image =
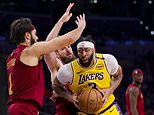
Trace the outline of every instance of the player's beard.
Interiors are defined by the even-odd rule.
[[[31,45],[32,45],[36,42],[32,35],[31,36]]]
[[[65,56],[60,56],[61,61],[65,64],[69,63],[77,58],[74,56],[76,55],[72,54],[72,57],[66,57],[68,56],[63,57]]]
[[[79,63],[84,67],[88,67],[91,63],[93,59],[93,52],[88,59],[88,62],[84,63],[83,63],[81,58],[79,58]]]
[[[141,85],[143,83],[141,82],[135,81],[136,84]]]

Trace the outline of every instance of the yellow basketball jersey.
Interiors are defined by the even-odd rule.
[[[96,54],[96,61],[95,65],[92,65],[94,66],[87,68],[89,67],[85,68],[83,67],[79,64],[78,59],[71,62],[71,66],[73,71],[73,76],[72,83],[71,83],[69,88],[70,88],[73,93],[80,91],[81,89],[83,90],[90,86],[87,84],[92,83],[94,83],[101,89],[110,87],[111,83],[111,79],[106,67],[105,63],[105,59],[103,58],[103,54]],[[98,112],[98,113],[106,108],[113,102],[115,98],[113,94],[111,94],[107,100],[105,105],[103,105],[103,106]]]

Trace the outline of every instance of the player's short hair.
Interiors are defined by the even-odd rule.
[[[31,32],[32,28],[34,29],[34,25],[33,27],[31,20],[28,18],[20,18],[18,19],[13,21],[10,27],[10,40],[11,42],[19,44],[20,43],[24,42],[25,40],[24,36],[26,32]]]
[[[81,36],[77,42],[77,44],[84,41],[88,41],[93,43],[95,46],[95,41],[93,40],[91,35],[87,35],[86,37]]]

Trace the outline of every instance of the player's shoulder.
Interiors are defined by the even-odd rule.
[[[61,81],[61,83],[65,84],[69,81],[71,81],[73,72],[72,71],[71,67],[71,63],[70,63],[63,65],[58,71],[58,72],[57,76],[60,81]],[[65,79],[64,80],[64,78],[65,78]],[[60,79],[61,79],[62,80],[60,80]]]
[[[111,62],[109,63],[113,62],[113,63],[117,62],[117,59],[115,58],[116,57],[111,54],[103,54],[103,58],[107,61],[105,62]]]
[[[71,65],[71,63],[68,63],[63,65],[59,68],[65,70],[70,69]]]
[[[116,57],[111,54],[102,54],[104,58],[114,58]]]
[[[140,93],[139,92],[139,88],[135,86],[134,86],[129,89],[129,93],[136,94]]]
[[[101,58],[109,58],[112,57],[110,58],[115,57],[111,54],[108,54],[96,53],[96,57]]]

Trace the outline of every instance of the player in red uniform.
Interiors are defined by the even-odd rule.
[[[55,78],[60,67],[74,60],[75,58],[75,56],[72,49],[70,45],[68,46],[67,46],[63,48],[59,49],[55,52],[53,52],[44,56],[45,57],[45,61],[48,66],[49,69],[51,74],[51,80],[55,79]],[[55,98],[54,96],[54,101],[56,104],[56,115],[75,115],[78,110],[74,105],[74,104],[70,102],[64,98],[57,95],[56,96]],[[62,26],[65,22],[69,21],[69,19],[70,19],[72,15],[69,14],[71,14],[70,11],[73,6],[73,4],[70,4],[66,10],[66,11],[63,15],[58,21],[53,28],[51,33],[49,34],[51,34],[53,38],[57,36],[58,36],[58,34]],[[47,41],[51,39],[51,36],[49,39],[47,36]]]
[[[8,114],[11,115],[36,115],[38,114],[38,110],[42,105],[44,90],[44,77],[42,65],[41,60],[43,55],[54,51],[64,47],[73,43],[79,38],[84,29],[86,24],[85,22],[85,18],[84,14],[77,17],[76,24],[77,24],[77,28],[63,35],[51,40],[43,42],[37,42],[38,37],[37,37],[35,28],[32,24],[30,19],[28,18],[21,18],[14,21],[11,25],[10,39],[12,42],[16,42],[18,46],[11,54],[8,58],[6,62],[8,77],[8,88],[9,92],[8,107]],[[47,37],[51,37],[50,35]]]
[[[143,71],[140,69],[135,69],[132,73],[133,81],[128,87],[126,91],[126,103],[127,115],[144,115],[144,100],[143,95],[141,89],[141,85],[143,81]]]

